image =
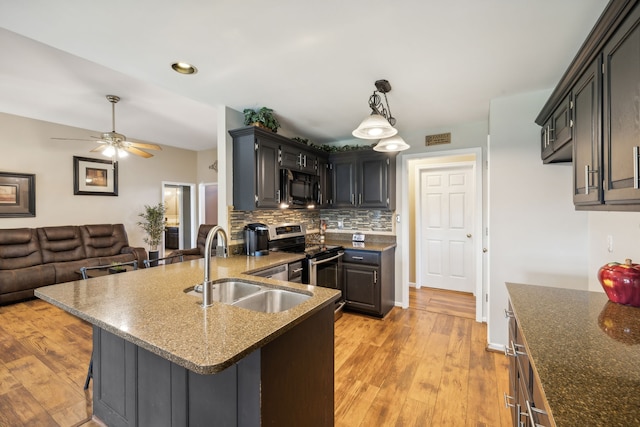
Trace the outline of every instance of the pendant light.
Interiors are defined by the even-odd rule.
[[[396,120],[391,113],[386,94],[391,90],[391,84],[386,80],[376,80],[375,85],[376,89],[370,97],[368,102],[371,110],[371,115],[365,118],[360,124],[352,133],[353,136],[363,139],[379,139],[380,141],[373,149],[377,151],[391,152],[400,151],[410,148],[402,138],[397,136],[398,130],[394,127]],[[384,102],[380,95],[384,96]]]
[[[394,136],[387,138],[382,139],[375,145],[373,149],[380,152],[394,152],[403,151],[411,147],[398,135],[394,135]]]
[[[397,129],[390,125],[386,118],[381,115],[373,112],[371,115],[364,119],[358,127],[352,132],[353,136],[363,139],[377,139],[390,137],[397,134]]]

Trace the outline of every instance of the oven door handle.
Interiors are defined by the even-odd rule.
[[[309,264],[310,266],[314,266],[329,262],[339,258],[343,256],[344,254],[344,252],[339,252],[336,256],[318,261],[314,261],[313,259],[309,260]]]

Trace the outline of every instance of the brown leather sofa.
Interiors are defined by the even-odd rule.
[[[35,228],[0,229],[0,305],[34,297],[34,288],[53,284],[81,279],[80,268],[86,266],[108,265],[114,262],[123,262],[137,260],[141,265],[147,257],[146,249],[129,246],[124,224],[95,224],[97,225],[62,226]]]
[[[196,244],[198,245],[194,248],[172,251],[171,254],[172,256],[183,255],[183,260],[188,261],[204,257],[204,251],[206,240],[208,233],[216,224],[200,224],[198,231],[197,239]],[[177,260],[169,262],[178,262]],[[215,250],[215,243],[214,248]]]

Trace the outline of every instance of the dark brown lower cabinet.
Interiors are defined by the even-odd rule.
[[[334,421],[334,308],[330,305],[322,309],[262,347],[257,349],[223,371],[208,375],[198,374],[94,325],[93,330],[93,415],[109,426],[301,426],[332,426]]]
[[[383,318],[395,304],[395,288],[394,284],[395,276],[394,260],[395,248],[391,248],[383,251],[374,251],[351,249],[346,249],[343,259],[343,276],[344,294],[347,309]]]
[[[506,315],[509,321],[509,341],[505,350],[505,354],[509,359],[509,392],[504,394],[505,405],[511,410],[513,427],[548,427],[552,426],[544,400],[542,389],[528,357],[525,341],[510,303]]]

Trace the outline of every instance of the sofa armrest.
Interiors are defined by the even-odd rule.
[[[125,254],[133,254],[140,265],[141,265],[144,260],[148,259],[148,257],[146,249],[138,247],[133,247],[127,246],[122,248],[121,253]]]

